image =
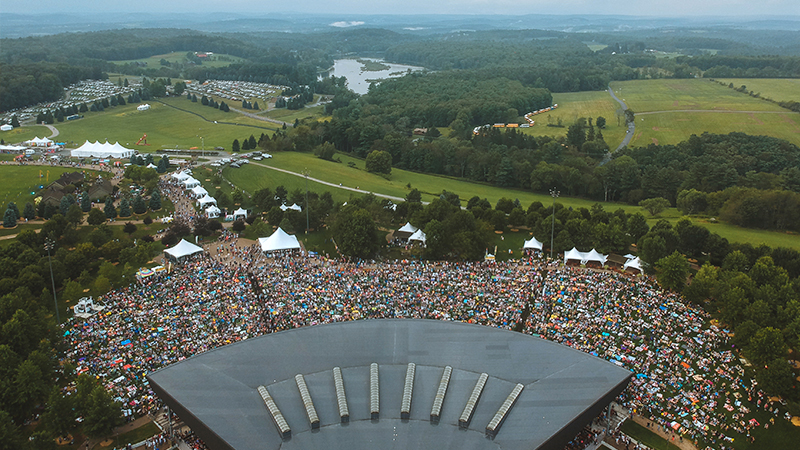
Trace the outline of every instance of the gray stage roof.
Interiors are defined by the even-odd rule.
[[[559,344],[522,334],[478,325],[430,320],[390,319],[357,321],[307,327],[267,335],[208,351],[148,375],[153,390],[214,450],[233,449],[237,450],[314,449],[329,450],[390,449],[560,449],[625,388],[632,373],[603,360]],[[494,438],[486,437],[485,429],[518,382],[525,386]],[[467,430],[459,429],[459,419],[481,373],[489,375]],[[265,386],[291,429],[291,437],[283,440],[257,388]],[[430,421],[431,409],[445,366],[453,367],[438,425]],[[294,377],[302,373],[320,421],[320,429],[312,429]],[[370,363],[379,364],[380,413],[378,420],[370,420]],[[350,423],[341,423],[332,369],[340,366],[350,414]],[[408,362],[416,364],[409,421],[401,418],[401,406]]]

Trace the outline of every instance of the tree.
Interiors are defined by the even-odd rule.
[[[405,200],[406,202],[413,203],[421,203],[421,193],[418,189],[414,188],[406,195]]]
[[[96,208],[92,208],[89,212],[87,222],[91,225],[99,225],[105,222],[106,216],[102,211]]]
[[[387,174],[387,175],[391,173],[392,156],[389,152],[376,150],[371,152],[366,158],[365,165],[368,172]]]
[[[102,386],[98,384],[92,390],[84,408],[84,416],[83,429],[89,437],[102,437],[109,433],[113,427],[121,423],[121,410],[120,405],[113,400],[110,395]]]
[[[254,136],[255,135],[250,134],[252,135],[248,138],[248,142],[249,148],[255,150],[257,147],[257,142]]]
[[[23,217],[28,220],[32,220],[36,218],[36,213],[35,208],[31,202],[27,202],[24,208],[23,213]]]
[[[655,216],[666,209],[670,206],[670,202],[666,199],[661,197],[657,197],[640,201],[639,205],[651,214],[651,216]]]
[[[123,198],[120,203],[119,216],[122,217],[129,217],[132,215],[130,205],[130,203],[127,197],[123,197]]]
[[[110,196],[105,199],[104,206],[104,214],[107,219],[113,219],[117,217],[117,211],[113,203],[113,199]]]
[[[240,144],[238,140],[239,139],[234,139],[233,143],[231,148],[232,152],[239,152],[240,150]]]
[[[150,210],[155,211],[160,210],[162,206],[161,203],[161,195],[159,189],[154,189],[152,193],[150,198],[149,205]]]
[[[638,242],[639,239],[645,235],[646,235],[649,229],[646,219],[640,212],[636,212],[629,217],[627,223],[628,234],[629,234],[634,242]]]
[[[81,193],[80,200],[80,207],[83,212],[89,212],[91,208],[91,201],[87,192],[85,191]]]
[[[335,146],[327,141],[317,146],[314,150],[314,154],[318,157],[325,160],[331,161],[333,157],[336,152]]]
[[[657,272],[657,279],[663,288],[674,291],[680,292],[686,284],[686,280],[689,272],[689,263],[677,250],[670,255],[657,261],[655,265]]]
[[[781,330],[771,327],[766,327],[758,330],[751,339],[747,348],[747,353],[752,361],[758,365],[762,365],[779,358],[786,359],[787,348]]]
[[[65,217],[67,221],[75,225],[80,224],[83,220],[83,212],[78,204],[72,204],[69,208]]]
[[[606,120],[604,117],[600,116],[598,116],[595,122],[596,126],[601,129],[605,128],[606,124]]]
[[[360,208],[354,205],[347,205],[340,210],[333,223],[332,230],[340,252],[347,256],[359,258],[366,258],[375,254],[379,248],[379,239],[377,227],[371,215],[366,209]]]
[[[126,222],[123,227],[123,232],[129,235],[133,233],[137,230],[137,226],[131,222]]]
[[[3,226],[7,228],[12,228],[16,226],[17,222],[16,215],[11,208],[7,208],[4,214],[3,221]]]
[[[18,119],[16,115],[13,115],[11,121],[11,125],[15,128],[19,128],[20,126],[19,120]]]
[[[137,194],[134,198],[133,205],[132,205],[134,213],[137,214],[142,214],[146,212],[147,210],[147,206],[141,195]]]

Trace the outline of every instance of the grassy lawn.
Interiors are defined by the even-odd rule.
[[[734,87],[738,88],[743,85],[746,86],[748,92],[751,91],[758,93],[763,97],[778,101],[782,101],[791,100],[800,101],[800,79],[745,79],[740,78],[736,79],[715,79],[726,84],[733,83]]]
[[[623,140],[626,130],[624,120],[618,125],[616,120],[615,111],[619,108],[619,104],[605,91],[586,91],[571,93],[553,93],[553,101],[560,106],[552,111],[534,116],[536,123],[532,128],[522,129],[525,134],[556,136],[566,136],[567,127],[580,117],[596,119],[599,115],[605,117],[608,123],[603,131],[604,139],[613,147]],[[557,119],[561,118],[564,128],[546,126],[552,121],[553,125],[557,123]]]
[[[148,423],[148,424],[115,437],[112,444],[106,447],[101,446],[99,443],[94,446],[93,450],[104,450],[110,448],[125,448],[129,444],[135,444],[153,436],[161,432],[161,430],[152,422]]]
[[[186,57],[186,51],[150,56],[152,57],[133,60],[111,61],[116,64],[126,64],[134,62],[146,63],[148,68],[153,68],[157,69],[162,67],[160,61],[163,59],[171,63],[185,64],[189,62]],[[224,67],[243,60],[241,58],[231,55],[219,54],[215,54],[211,57],[202,61],[202,66],[207,67]]]
[[[229,149],[233,140],[246,138],[253,134],[257,136],[278,128],[275,124],[244,117],[233,112],[227,113],[196,103],[189,102],[185,97],[177,98],[163,99],[164,102],[204,116],[208,121],[204,120],[196,115],[173,108],[157,102],[151,102],[151,109],[147,111],[136,111],[136,105],[128,105],[110,108],[103,112],[86,113],[84,119],[57,124],[61,137],[72,146],[77,147],[87,140],[117,142],[124,146],[134,147],[141,152],[151,151],[156,152],[164,148],[188,148],[201,146],[201,136],[205,138],[205,149],[212,149],[218,145]],[[148,146],[134,146],[143,133],[147,135]],[[261,128],[257,128],[212,122],[217,120],[246,125],[254,125]]]
[[[275,109],[265,113],[264,116],[286,122],[293,123],[297,119],[301,120],[308,119],[317,119],[323,116],[324,112],[324,108],[323,104],[318,106],[310,107],[297,110],[290,110],[283,108]]]
[[[0,132],[0,139],[4,140],[7,145],[18,144],[36,137],[48,137],[51,135],[51,131],[47,127],[40,125],[35,125],[27,126],[28,125],[16,128],[12,129],[14,130]]]
[[[708,80],[698,79],[676,80],[641,80],[611,83],[617,95],[623,99],[636,114],[636,133],[630,146],[644,146],[652,143],[663,144],[675,144],[686,139],[693,134],[743,132],[753,135],[767,135],[783,139],[800,145],[800,116],[764,100],[754,98]],[[698,111],[754,111],[753,113],[720,113]],[[696,112],[682,112],[685,110],[699,110]],[[658,112],[652,115],[640,113]],[[786,91],[791,85],[786,83]]]
[[[679,450],[679,447],[669,442],[655,433],[631,420],[626,420],[621,426],[620,428],[625,434],[655,450]]]
[[[2,165],[0,168],[0,176],[2,180],[0,184],[0,204],[5,212],[6,205],[10,202],[15,202],[22,213],[26,202],[33,201],[35,194],[41,189],[40,186],[45,186],[51,182],[57,180],[64,172],[74,172],[81,169],[64,167],[36,166]]]

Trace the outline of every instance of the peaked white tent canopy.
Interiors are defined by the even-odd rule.
[[[623,270],[627,270],[628,268],[635,269],[641,272],[642,271],[641,262],[639,258],[640,257],[635,257],[631,259],[629,259],[625,262],[623,266]]]
[[[235,212],[234,210],[233,216],[234,220],[241,219],[245,219],[247,216],[247,210],[246,210],[242,208],[238,208]]]
[[[400,232],[406,232],[412,234],[419,230],[418,229],[418,228],[414,226],[409,222],[404,225],[404,226],[397,230]]]
[[[523,249],[530,249],[539,250],[541,251],[543,247],[543,243],[539,241],[534,237],[531,238],[531,239],[524,242]]]
[[[208,195],[208,191],[204,188],[198,185],[192,188],[191,189],[192,195],[196,198],[203,198],[203,197]]]
[[[218,218],[220,215],[221,211],[217,206],[213,205],[212,205],[205,210],[208,218]]]
[[[159,167],[151,163],[146,166],[147,168],[156,169]]]
[[[26,144],[31,146],[42,147],[48,147],[52,145],[53,141],[47,138],[42,138],[34,137],[34,138],[24,142],[26,143]]]
[[[193,255],[204,252],[202,248],[183,239],[173,247],[165,250],[165,256],[170,259],[180,262]]]
[[[263,252],[267,253],[271,252],[284,251],[298,250],[301,248],[299,242],[295,236],[289,235],[280,228],[278,228],[272,235],[266,238],[259,238],[258,240]]]
[[[192,177],[190,177],[182,181],[186,189],[191,189],[200,186],[200,181]]]
[[[292,210],[298,211],[302,211],[302,208],[298,205],[295,203],[290,206],[282,205],[280,207],[281,210],[284,211],[291,209]]]
[[[564,261],[565,265],[568,261],[579,261],[581,265],[590,262],[597,262],[602,265],[606,263],[607,256],[601,254],[594,249],[588,252],[582,252],[578,251],[574,246],[572,249],[564,253]]]
[[[416,241],[421,242],[424,247],[426,243],[426,236],[424,232],[419,229],[411,235],[408,240],[409,242]]]
[[[201,208],[205,209],[210,205],[216,205],[216,199],[206,194],[206,195],[198,200],[198,203]]]
[[[186,172],[177,172],[170,175],[173,179],[180,181],[183,181],[189,178],[192,178],[190,174]]]
[[[114,158],[129,158],[134,154],[134,150],[128,149],[122,146],[117,141],[114,145],[107,142],[101,144],[97,142],[91,143],[87,140],[82,146],[71,151],[71,156],[76,157]]]

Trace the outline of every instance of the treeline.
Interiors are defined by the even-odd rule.
[[[679,192],[677,200],[677,208],[686,214],[701,214],[709,216],[718,217],[726,222],[743,227],[795,231],[800,231],[800,194],[798,190],[800,185],[792,184],[793,192],[788,190],[748,188],[744,187],[732,187],[721,191],[708,193],[692,189]],[[800,169],[793,167],[787,175],[792,174],[795,182],[799,181]]]
[[[103,63],[91,66],[75,66],[63,63],[40,62],[38,63],[14,64],[0,64],[0,111],[7,111],[43,102],[50,102],[58,100],[63,96],[63,88],[85,79],[107,79],[107,74],[103,71],[107,65]]]
[[[677,57],[678,62],[692,65],[704,71],[703,77],[722,78],[769,78],[800,77],[800,57],[768,56],[739,56],[717,55],[702,55],[693,57]]]

